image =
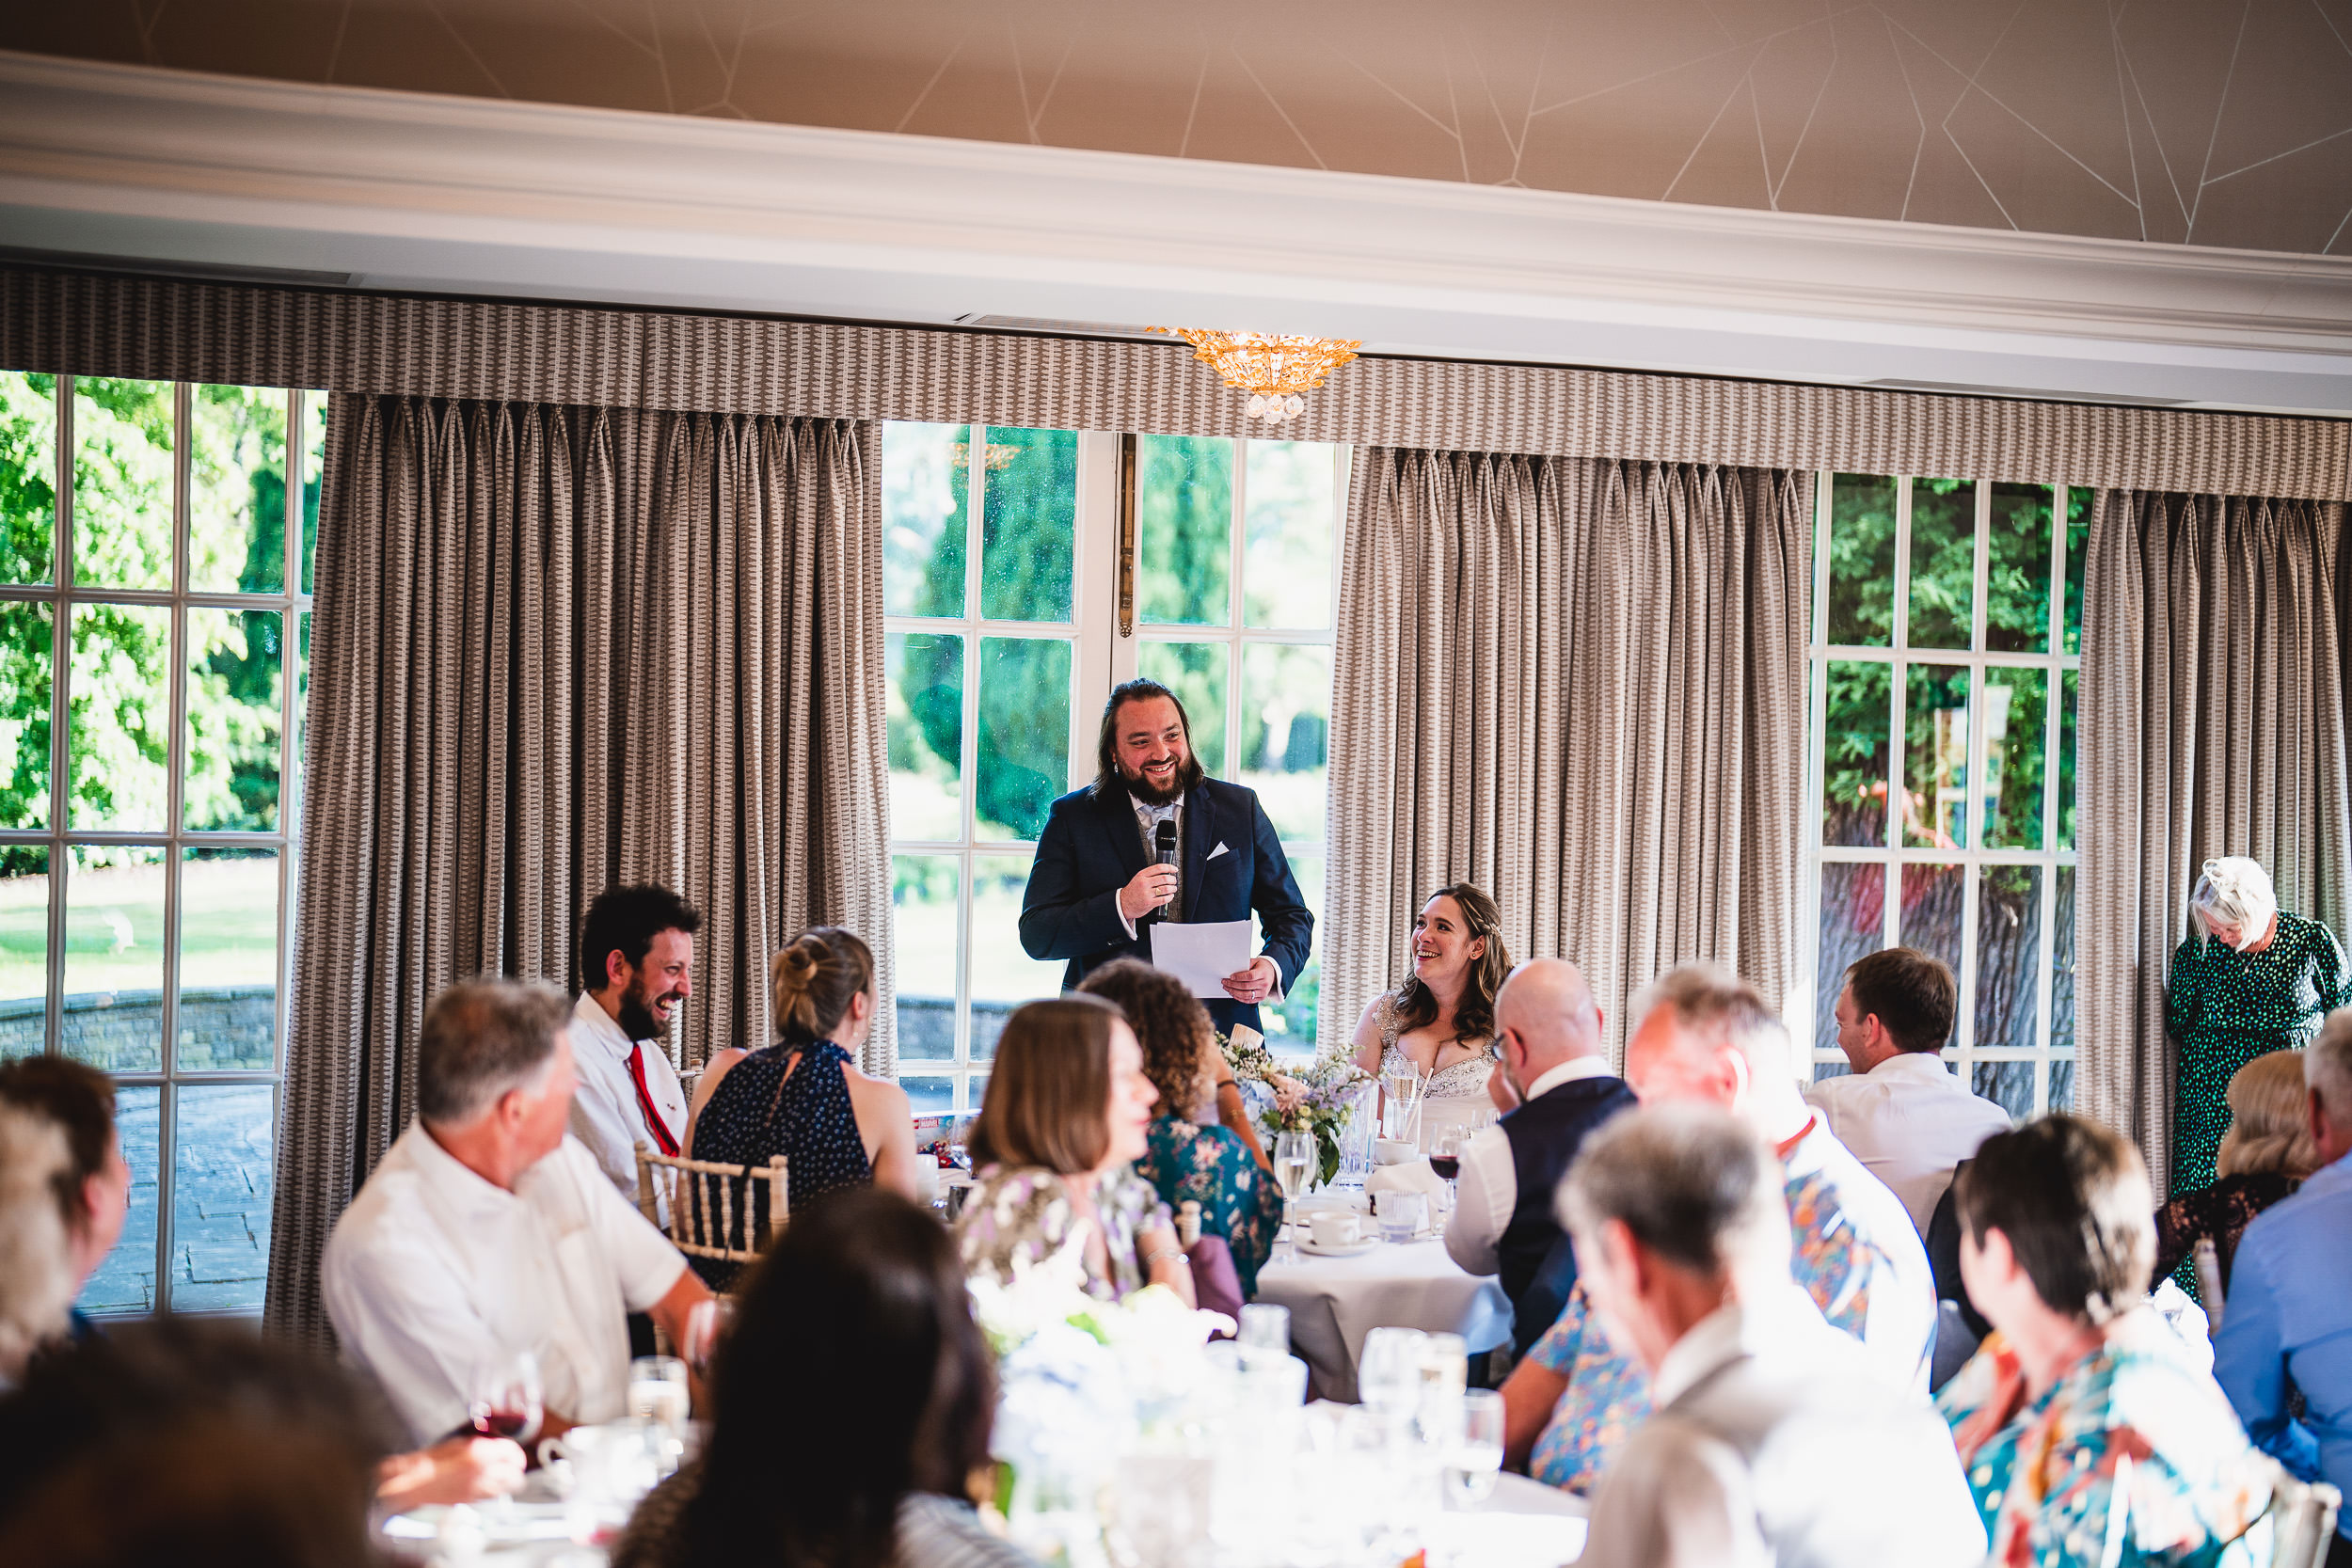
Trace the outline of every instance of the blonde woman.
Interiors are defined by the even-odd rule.
[[[2267,872],[2253,859],[2232,856],[2205,861],[2189,904],[2190,933],[2175,953],[2166,990],[2166,1027],[2179,1050],[2169,1190],[2172,1196],[2202,1191],[2216,1180],[2215,1160],[2231,1119],[2226,1088],[2240,1067],[2267,1053],[2310,1044],[2327,1012],[2352,1003],[2352,965],[2335,933],[2325,925],[2280,911]]]
[[[716,1053],[698,1085],[687,1146],[693,1159],[759,1165],[779,1153],[787,1159],[787,1201],[794,1211],[831,1191],[871,1184],[915,1196],[915,1160],[910,1102],[899,1085],[866,1075],[851,1064],[870,1033],[876,1004],[873,958],[864,940],[840,927],[818,927],[802,936],[771,959],[771,977],[777,1043],[758,1051]],[[696,1258],[694,1267],[714,1289],[729,1289],[741,1265]],[[756,1228],[767,1206],[764,1194],[755,1190],[736,1211]]]
[[[2262,1055],[2239,1069],[2229,1082],[2225,1098],[2232,1119],[2217,1157],[2217,1179],[2210,1187],[2179,1196],[2154,1212],[2158,1246],[2153,1278],[2161,1279],[2189,1258],[2200,1239],[2215,1241],[2225,1294],[2238,1241],[2255,1215],[2294,1193],[2318,1163],[2310,1129],[2303,1053],[2282,1050]]]

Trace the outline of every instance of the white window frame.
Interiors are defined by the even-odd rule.
[[[164,851],[165,889],[160,1069],[111,1073],[118,1088],[159,1087],[153,1311],[170,1307],[175,1213],[176,1116],[181,1086],[269,1085],[273,1154],[282,1134],[282,1084],[289,1013],[301,801],[303,644],[313,600],[302,580],[307,445],[304,417],[326,392],[284,390],[287,419],[284,590],[274,594],[189,590],[194,383],[173,383],[172,588],[135,590],[73,582],[76,374],[57,373],[52,581],[47,584],[0,584],[0,602],[45,603],[53,608],[50,822],[44,830],[0,830],[0,843],[42,846],[50,856],[44,1053],[61,1053],[71,851],[76,846],[142,847]],[[167,828],[154,832],[72,830],[69,723],[72,697],[72,611],[90,604],[166,607],[171,616]],[[277,986],[273,1066],[267,1070],[187,1070],[177,1066],[183,849],[235,847],[274,849],[278,868]],[[183,792],[187,736],[187,611],[200,608],[276,611],[281,618],[279,824],[275,832],[191,832],[184,828]],[[171,1307],[175,1315],[259,1317],[259,1304],[250,1308]],[[114,1308],[103,1316],[138,1316]]]
[[[1350,448],[1335,446],[1330,595],[1332,624],[1320,630],[1255,629],[1243,626],[1248,440],[1235,437],[1230,547],[1228,620],[1224,626],[1145,625],[1137,608],[1129,634],[1120,630],[1122,434],[1079,431],[1073,553],[1072,617],[1068,624],[995,620],[980,616],[987,427],[975,423],[967,442],[963,616],[884,616],[884,633],[957,636],[962,640],[960,832],[954,839],[901,837],[894,827],[890,855],[956,857],[958,867],[953,1057],[899,1059],[899,1078],[948,1078],[954,1115],[976,1111],[991,1063],[972,1057],[973,896],[977,870],[993,862],[1018,863],[1025,877],[1036,844],[977,837],[980,647],[984,638],[1028,637],[1073,642],[1070,698],[1068,790],[1092,780],[1102,705],[1113,686],[1136,675],[1142,642],[1224,643],[1228,661],[1224,753],[1229,770],[1239,751],[1242,663],[1246,647],[1255,644],[1330,646],[1334,641]],[[1312,839],[1286,840],[1286,853],[1327,861],[1327,832]]]
[[[2074,1049],[2052,1047],[2058,872],[2077,865],[2077,849],[2058,849],[2064,673],[2080,671],[2080,654],[2064,652],[2069,486],[2051,486],[2051,546],[2047,653],[1988,651],[1988,590],[1993,481],[1975,481],[1975,547],[1971,648],[1965,651],[1910,647],[1909,612],[1913,479],[1931,476],[1890,475],[1896,487],[1893,631],[1889,647],[1828,643],[1833,471],[1816,474],[1812,595],[1809,618],[1807,752],[1802,824],[1803,865],[1800,974],[1787,1001],[1785,1018],[1794,1036],[1804,1042],[1803,1073],[1809,1081],[1823,1065],[1844,1065],[1841,1053],[1815,1046],[1820,953],[1822,866],[1827,863],[1875,863],[1884,867],[1883,947],[1899,943],[1902,867],[1913,865],[1961,866],[1963,885],[1955,1042],[1942,1053],[1972,1088],[1978,1062],[2030,1061],[2035,1064],[2032,1115],[2049,1109],[2053,1067],[2075,1060]],[[1968,669],[1971,683],[1968,779],[1985,776],[1987,673],[2003,669],[2031,669],[2049,683],[2044,720],[2042,843],[2038,849],[1983,848],[1982,796],[1971,800],[1967,848],[1904,847],[1899,800],[1905,759],[1907,671],[1914,665]],[[1879,662],[1891,667],[1886,840],[1869,846],[1825,846],[1821,816],[1825,775],[1827,669],[1831,662]],[[1980,871],[2006,864],[2040,868],[2035,1038],[2031,1047],[1979,1047],[1975,1038]]]

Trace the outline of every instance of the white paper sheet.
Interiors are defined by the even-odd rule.
[[[1252,961],[1252,922],[1243,921],[1210,923],[1162,923],[1150,927],[1153,965],[1177,976],[1196,998],[1230,1000],[1221,980],[1248,968]]]

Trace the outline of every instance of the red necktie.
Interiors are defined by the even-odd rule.
[[[676,1140],[668,1129],[665,1118],[656,1105],[650,1094],[641,1055],[642,1046],[633,1044],[628,1057],[628,1065],[645,1123],[663,1156],[675,1158],[681,1152]]]

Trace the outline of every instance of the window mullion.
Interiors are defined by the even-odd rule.
[[[1903,891],[1899,852],[1904,841],[1903,817],[1908,807],[1905,778],[1907,738],[1906,722],[1908,671],[1908,593],[1910,578],[1912,480],[1907,476],[1898,476],[1895,486],[1896,526],[1894,600],[1892,622],[1893,660],[1891,668],[1886,845],[1895,852],[1888,856],[1883,890],[1883,945],[1895,946],[1901,939],[1899,917]]]
[[[57,595],[53,599],[52,726],[48,828],[49,890],[48,948],[45,958],[47,999],[44,1020],[44,1049],[53,1054],[62,1051],[63,967],[66,940],[67,853],[64,835],[71,803],[69,725],[71,711],[72,636],[71,610],[63,592],[72,576],[74,452],[72,377],[61,369],[52,388],[56,401],[52,567]]]

